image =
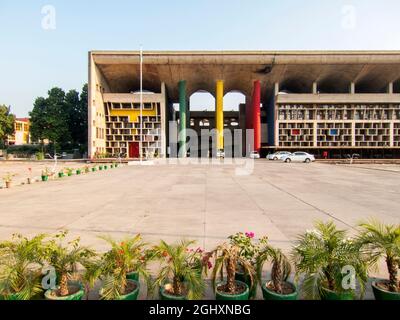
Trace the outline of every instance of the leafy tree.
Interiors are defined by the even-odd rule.
[[[0,143],[3,144],[5,139],[8,135],[12,135],[14,132],[14,127],[15,117],[14,115],[10,113],[10,107],[8,107],[4,105],[0,105]]]
[[[76,90],[71,90],[66,94],[65,99],[65,103],[68,120],[68,127],[71,137],[71,144],[75,146],[88,144],[87,143],[88,115],[87,110],[87,85],[85,84],[80,95]]]
[[[32,112],[30,112],[31,122],[31,136],[34,141],[42,141],[46,138],[54,144],[67,142],[70,138],[68,127],[65,104],[65,92],[59,88],[53,88],[48,93],[48,98],[40,97],[36,99]]]
[[[81,94],[75,90],[71,90],[66,93],[61,89],[56,87],[50,90],[47,98],[41,97],[37,98],[34,104],[34,108],[30,114],[31,118],[31,136],[34,141],[41,141],[47,139],[54,144],[61,144],[62,147],[78,147],[87,145],[87,132],[88,128],[87,111],[87,103],[88,91],[87,84],[84,84]]]

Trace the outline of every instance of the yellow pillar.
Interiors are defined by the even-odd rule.
[[[217,141],[217,150],[223,150],[224,148],[224,115],[223,110],[224,88],[224,82],[220,80],[218,80],[216,86],[216,119]]]

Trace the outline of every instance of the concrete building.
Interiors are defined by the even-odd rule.
[[[226,149],[223,130],[231,123],[238,124],[237,128],[254,130],[254,138],[244,142],[243,153],[255,150],[265,154],[274,150],[304,150],[319,155],[326,154],[330,157],[342,157],[346,154],[359,153],[366,157],[400,157],[400,52],[388,51],[299,52],[145,52],[143,69],[144,101],[141,119],[139,102],[140,60],[139,52],[126,52],[94,51],[89,53],[89,153],[91,157],[105,153],[112,155],[123,154],[127,157],[149,156],[167,157],[171,140],[175,141],[169,134],[169,121],[175,119],[179,121],[178,139],[181,146],[186,144],[186,129],[199,126],[201,114],[190,112],[189,97],[200,90],[210,92],[216,99],[215,114],[204,113],[202,124],[217,131],[216,149]],[[235,114],[224,114],[223,98],[225,94],[232,91],[239,91],[246,96],[246,104]],[[175,112],[172,105],[179,103],[179,112]],[[226,118],[234,120],[227,124]]]
[[[22,145],[29,144],[30,142],[30,122],[29,118],[16,118],[14,124],[14,130],[15,128],[14,134],[7,137],[6,145]]]

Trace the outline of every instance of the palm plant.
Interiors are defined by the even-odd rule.
[[[262,272],[264,265],[267,261],[270,261],[272,265],[271,278],[272,286],[273,286],[272,290],[279,294],[284,294],[283,289],[285,284],[291,273],[291,265],[289,260],[284,253],[280,250],[268,245],[260,252],[257,259],[256,267],[258,280],[262,284]]]
[[[348,289],[344,288],[343,283],[345,274],[342,272],[346,266],[352,266],[355,271],[354,275],[359,284],[361,297],[365,290],[365,284],[368,280],[367,273],[367,262],[361,253],[359,245],[346,237],[346,231],[338,230],[333,222],[324,223],[318,221],[315,225],[316,230],[307,232],[299,238],[297,246],[293,249],[293,257],[295,264],[297,277],[304,273],[303,289],[306,298],[314,299],[323,297],[323,288],[338,293],[354,293],[354,289]]]
[[[145,248],[146,244],[142,241],[141,234],[136,236],[124,239],[121,243],[107,236],[99,237],[104,240],[111,246],[110,250],[97,259],[89,260],[85,263],[86,271],[84,279],[93,287],[97,279],[101,278],[103,281],[101,292],[101,298],[105,300],[118,300],[122,296],[129,293],[129,282],[127,278],[129,273],[136,272],[148,281],[149,275],[146,267],[150,257],[148,252]]]
[[[238,285],[235,279],[236,271],[239,264],[246,275],[247,274],[249,276],[251,285],[254,285],[255,271],[253,266],[251,262],[240,254],[240,246],[230,243],[225,243],[218,246],[215,250],[210,253],[210,257],[215,256],[215,263],[212,274],[212,280],[213,288],[218,290],[232,295],[237,293]],[[216,283],[218,276],[222,282],[224,279],[224,269],[226,269],[226,280],[225,284],[218,288],[216,288]]]
[[[400,266],[400,225],[385,225],[377,221],[370,221],[372,222],[360,224],[361,230],[358,239],[361,245],[363,251],[369,258],[372,266],[376,266],[378,261],[384,257],[389,275],[388,288],[390,292],[400,292],[400,284],[398,274]]]
[[[205,289],[205,283],[203,277],[203,271],[207,261],[206,260],[203,255],[203,251],[199,248],[196,250],[190,249],[190,246],[194,245],[196,241],[189,241],[183,240],[178,243],[170,245],[163,241],[158,245],[154,247],[152,251],[155,257],[161,261],[162,266],[154,282],[154,286],[160,288],[164,287],[167,293],[173,296],[180,297],[184,296],[190,300],[198,300],[203,297]]]
[[[62,243],[68,233],[66,230],[58,234],[52,239],[45,244],[44,252],[44,256],[49,265],[55,268],[57,279],[59,283],[59,289],[57,293],[60,297],[67,297],[70,293],[69,280],[73,280],[74,276],[76,276],[79,264],[85,264],[87,260],[95,256],[95,253],[91,250],[85,247],[80,246],[80,238],[68,242],[65,247]]]
[[[41,281],[41,268],[42,264],[41,257],[41,251],[43,248],[43,240],[46,235],[39,235],[31,239],[25,238],[20,235],[14,235],[12,240],[0,243],[0,294],[4,299],[23,300],[29,300],[35,296],[42,292]]]

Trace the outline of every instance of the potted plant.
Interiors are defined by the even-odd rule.
[[[216,296],[216,300],[248,300],[250,296],[250,288],[254,285],[255,273],[253,265],[246,259],[240,255],[240,247],[231,243],[224,243],[216,248],[216,249],[209,254],[209,258],[214,257],[215,263],[212,273],[212,283]],[[248,275],[251,285],[249,286],[244,282],[235,279],[237,268],[240,264],[244,274]],[[224,268],[226,272],[226,280],[224,277]],[[219,275],[219,282],[216,281]]]
[[[360,242],[362,250],[369,258],[372,266],[375,267],[380,259],[384,257],[386,264],[389,276],[388,280],[379,279],[372,283],[373,292],[376,300],[400,300],[400,281],[399,277],[400,257],[400,225],[385,225],[376,221],[373,221],[369,223],[362,223],[360,233],[358,238]]]
[[[58,175],[59,178],[63,178],[65,176],[64,171],[65,170],[63,170],[59,172]]]
[[[106,165],[104,165],[104,170],[108,170],[108,166]]]
[[[255,236],[254,232],[240,232],[236,234],[229,237],[231,243],[239,247],[239,256],[243,259],[247,260],[255,269],[257,260],[260,250],[266,246],[268,242],[268,237],[264,237],[257,241],[255,240]],[[250,297],[254,297],[256,294],[256,288],[258,287],[252,285],[251,279],[249,275],[244,272],[243,267],[239,264],[237,267],[235,276],[236,280],[244,282],[251,288]]]
[[[92,172],[96,172],[97,170],[97,168],[95,166],[91,168]]]
[[[257,276],[262,288],[263,296],[265,300],[297,300],[297,290],[295,285],[287,280],[291,273],[291,264],[289,260],[282,251],[267,244],[259,254],[257,260]],[[271,275],[271,281],[264,283],[262,280],[262,274],[263,268],[266,262],[270,262],[272,266]]]
[[[43,291],[41,284],[41,280],[42,276],[41,271],[42,267],[41,252],[43,244],[44,235],[39,235],[31,239],[25,238],[20,235],[14,235],[11,241],[5,241],[0,243],[0,300],[30,300],[39,296]]]
[[[81,169],[76,169],[76,175],[81,175],[82,171]]]
[[[92,258],[95,254],[94,252],[84,247],[80,246],[80,239],[78,238],[70,242],[66,245],[62,245],[68,232],[61,232],[45,244],[44,253],[44,257],[49,265],[55,268],[58,286],[55,288],[50,289],[45,292],[45,298],[48,300],[81,300],[84,294],[84,290],[82,285],[78,278],[77,268],[79,264],[83,265],[88,259]]]
[[[293,257],[296,268],[296,276],[304,275],[303,286],[303,292],[306,299],[341,300],[352,300],[356,298],[356,279],[360,288],[360,296],[363,296],[365,289],[365,285],[368,279],[367,272],[367,262],[364,256],[360,251],[360,247],[357,242],[347,238],[345,230],[338,230],[333,222],[324,223],[318,221],[315,225],[315,230],[309,231],[299,237],[298,242],[293,251]],[[345,276],[347,275],[344,271],[347,266],[351,266],[354,270],[354,282],[351,284],[345,283]]]
[[[41,177],[43,183],[44,182],[48,181],[49,177],[51,174],[50,170],[47,167],[43,170],[42,171]]]
[[[11,188],[13,179],[14,176],[15,178],[16,174],[7,173],[3,178],[3,180],[7,189]]]
[[[203,251],[199,248],[196,250],[190,248],[196,241],[187,241],[183,240],[178,243],[170,245],[163,241],[158,245],[154,247],[152,251],[154,255],[161,263],[161,268],[154,281],[153,287],[157,288],[160,296],[161,300],[198,300],[203,297],[205,289],[205,283],[203,277],[204,266],[209,265]]]
[[[104,170],[103,169],[103,165],[100,165],[99,168],[100,171]]]
[[[85,174],[86,174],[90,173],[90,169],[89,166],[85,166],[84,170]]]
[[[144,244],[140,235],[134,237],[128,238],[119,243],[109,237],[102,237],[102,239],[108,242],[111,247],[111,249],[94,261],[89,260],[89,264],[85,264],[86,270],[85,278],[92,288],[98,278],[103,281],[100,291],[100,297],[104,300],[137,300],[140,289],[139,275],[143,277],[148,281],[149,277],[146,267],[148,259],[147,251],[144,248]]]
[[[69,176],[69,177],[73,175],[73,169],[71,168],[66,168],[65,171],[67,172],[67,176]]]

